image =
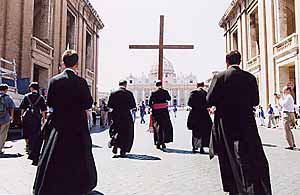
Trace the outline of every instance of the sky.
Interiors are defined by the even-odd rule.
[[[89,0],[97,11],[105,26],[100,32],[99,71],[99,77],[98,90],[102,92],[107,92],[117,88],[118,81],[125,78],[131,74],[137,76],[143,73],[148,74],[152,65],[158,64],[158,50],[129,50],[129,44],[158,44],[159,34],[159,15],[165,15],[165,44],[195,44],[195,50],[165,50],[164,54],[173,64],[177,75],[194,73],[197,77],[198,81],[203,81],[209,78],[212,72],[218,70],[223,70],[225,67],[224,63],[225,49],[224,31],[217,25],[228,7],[231,0],[125,0]]]

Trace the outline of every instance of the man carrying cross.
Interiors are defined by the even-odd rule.
[[[154,144],[156,145],[157,149],[165,149],[166,147],[166,143],[174,142],[173,141],[173,129],[169,114],[168,107],[168,103],[171,99],[171,97],[168,91],[162,88],[162,83],[159,79],[156,83],[157,90],[151,93],[151,95],[149,101],[149,105],[152,109],[152,124],[154,131]]]

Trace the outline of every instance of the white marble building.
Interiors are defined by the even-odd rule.
[[[176,104],[179,106],[186,106],[189,96],[190,92],[196,88],[197,81],[197,77],[193,74],[185,75],[181,74],[177,75],[171,62],[171,61],[166,58],[164,58],[163,76],[164,88],[168,90],[172,98],[170,104],[172,105]],[[158,65],[153,65],[148,75],[143,74],[140,76],[129,75],[126,79],[128,83],[128,89],[133,92],[138,105],[141,101],[145,101],[147,103],[152,91],[155,90],[155,82],[158,77]]]

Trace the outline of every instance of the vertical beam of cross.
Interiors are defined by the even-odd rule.
[[[164,17],[162,14],[160,17],[160,27],[159,44],[159,59],[158,76],[158,80],[164,81],[163,80],[163,56],[164,58],[163,53],[164,53],[163,51],[164,47],[163,49],[164,43]]]

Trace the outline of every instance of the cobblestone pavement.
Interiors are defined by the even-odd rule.
[[[168,145],[168,150],[164,153],[155,149],[153,145],[152,134],[146,132],[148,125],[141,125],[137,118],[135,129],[135,140],[132,152],[128,159],[113,159],[111,151],[107,147],[108,135],[107,131],[92,134],[94,147],[93,151],[97,165],[99,180],[96,190],[106,195],[182,195],[222,195],[221,183],[217,158],[209,162],[208,155],[194,154],[190,153],[191,145],[191,132],[185,128],[187,113],[182,111],[178,115],[176,119],[172,116],[175,136],[175,142]],[[285,150],[286,144],[282,129],[272,129],[260,128],[260,133],[264,143],[266,153],[270,163],[273,189],[273,194],[278,195],[300,195],[300,151],[291,151]],[[31,166],[26,156],[0,159],[0,195],[6,195],[10,194],[25,195],[30,194],[36,168]],[[13,146],[5,151],[9,154],[24,153],[24,140],[19,140],[14,142],[7,142],[5,146]],[[300,130],[295,130],[295,137],[300,147]]]

